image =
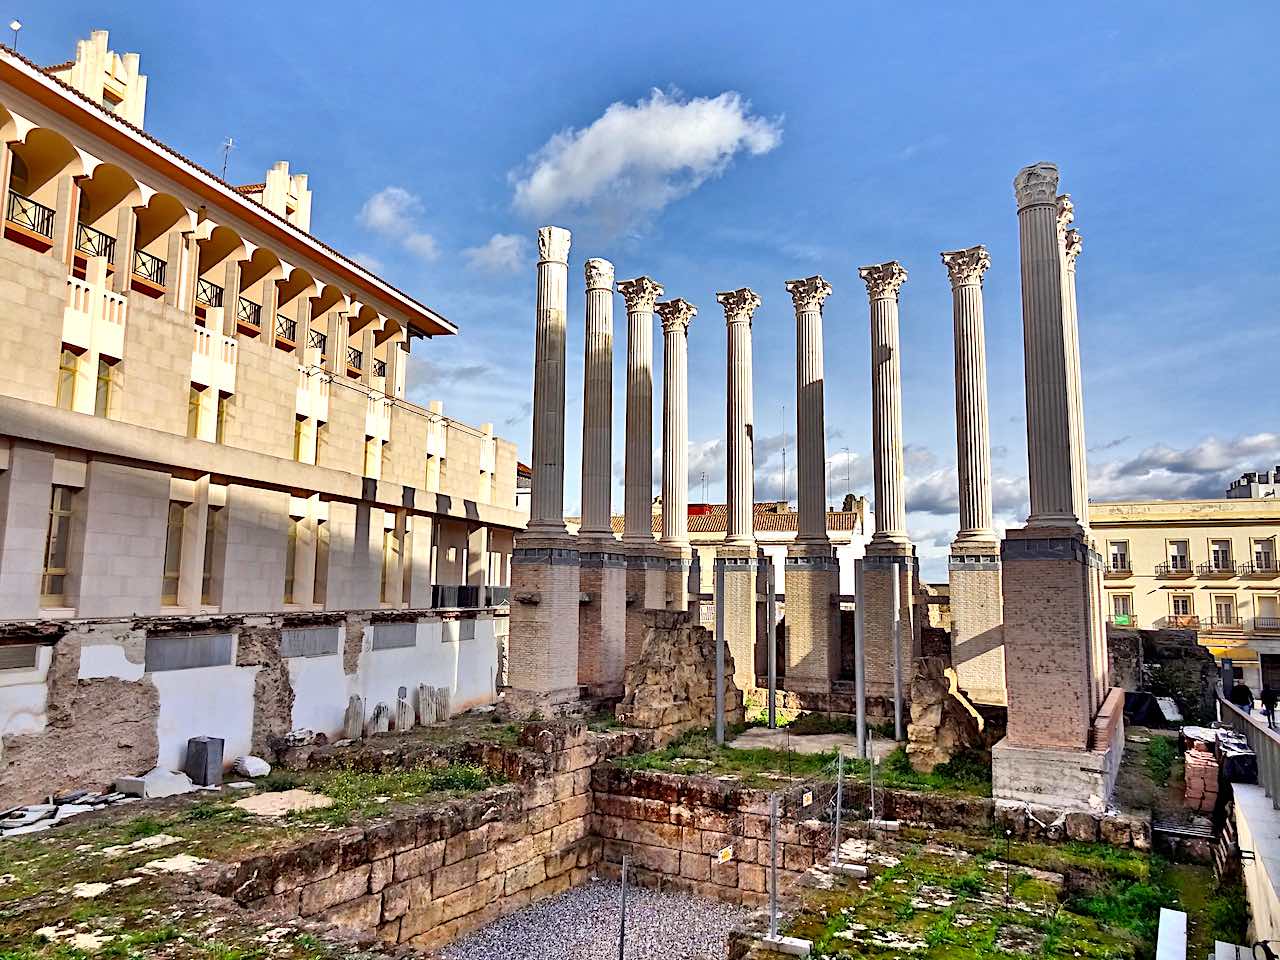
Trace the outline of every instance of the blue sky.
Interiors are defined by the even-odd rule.
[[[1216,495],[1239,470],[1279,464],[1280,208],[1275,182],[1280,156],[1280,10],[1274,3],[874,4],[554,4],[434,4],[180,5],[135,1],[120,5],[10,0],[7,9],[25,22],[20,49],[45,63],[65,59],[91,28],[109,28],[114,49],[139,51],[149,80],[148,130],[215,170],[223,138],[235,137],[227,178],[251,183],[279,158],[312,176],[314,232],[445,313],[463,332],[416,349],[411,396],[444,399],[446,412],[473,423],[491,421],[527,455],[534,313],[533,235],[542,222],[571,228],[567,509],[576,509],[581,412],[582,260],[595,255],[614,260],[621,278],[647,273],[701,309],[690,330],[691,499],[722,498],[725,331],[714,291],[749,285],[764,299],[754,321],[758,496],[781,496],[783,436],[794,451],[794,319],[784,280],[821,272],[835,287],[825,314],[830,493],[870,492],[868,305],[857,266],[897,258],[911,273],[900,298],[910,521],[928,575],[939,577],[954,525],[954,411],[949,289],[938,251],[984,242],[994,259],[985,287],[997,513],[1004,524],[1024,516],[1026,472],[1014,172],[1042,158],[1059,164],[1085,243],[1079,266],[1079,306],[1093,497]],[[616,302],[615,509],[621,510],[623,304]],[[794,452],[786,485],[794,498]]]

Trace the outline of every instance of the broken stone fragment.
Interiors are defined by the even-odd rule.
[[[234,764],[235,771],[243,776],[250,777],[260,777],[268,775],[271,771],[271,765],[261,758],[251,755],[245,755],[237,758]]]

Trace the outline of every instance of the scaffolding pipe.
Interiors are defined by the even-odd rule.
[[[863,573],[864,561],[858,558],[854,563],[855,597],[855,626],[854,633],[855,655],[855,694],[857,757],[862,760],[867,757],[866,701],[865,674],[864,628],[865,624],[864,615],[865,610],[864,599]]]

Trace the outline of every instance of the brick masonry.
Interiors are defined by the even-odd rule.
[[[832,681],[839,678],[841,663],[840,636],[838,624],[838,608],[831,600],[838,592],[838,568],[831,556],[793,556],[789,554],[785,570],[787,596],[785,616],[785,664],[783,668],[788,690],[830,691]]]
[[[894,687],[894,654],[892,640],[892,577],[897,576],[899,581],[899,638],[902,678],[902,694],[905,701],[909,701],[909,685],[918,643],[916,636],[920,626],[912,618],[913,585],[915,578],[915,561],[911,556],[869,556],[864,562],[864,593],[866,608],[864,619],[864,634],[867,696],[892,698]]]
[[[579,606],[578,655],[578,683],[587,687],[590,696],[621,696],[625,661],[625,640],[627,621],[625,556],[619,552],[609,552],[584,549],[580,554],[580,592],[587,597]]]
[[[578,632],[580,597],[580,562],[576,539],[568,537],[533,538],[517,536],[512,563],[511,616],[508,669],[509,683],[516,696],[511,702],[518,708],[540,709],[541,703],[576,698],[578,691]]]
[[[949,572],[952,624],[951,655],[961,688],[974,702],[995,705],[1006,705],[1002,572],[997,556],[979,559],[953,554]]]

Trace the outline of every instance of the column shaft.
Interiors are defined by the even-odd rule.
[[[717,294],[718,301],[724,306],[728,331],[727,388],[727,476],[726,480],[727,526],[725,543],[730,544],[750,544],[754,538],[754,479],[751,318],[761,299],[747,287]]]
[[[879,544],[907,544],[905,512],[898,307],[898,290],[907,277],[906,271],[896,261],[860,269],[860,274],[867,284],[870,297],[874,482],[876,530],[872,540]]]
[[[824,405],[824,374],[822,328],[822,305],[832,288],[820,275],[803,280],[787,281],[787,288],[792,294],[796,317],[796,348],[797,410],[799,541],[827,543],[829,539],[826,527],[826,471]]]
[[[533,410],[533,473],[530,528],[538,528],[545,532],[556,532],[565,530],[563,516],[565,422],[565,348],[567,305],[567,260],[570,243],[569,231],[554,226],[539,229],[540,258],[537,267],[537,316]]]
[[[653,310],[656,297],[662,294],[663,288],[647,276],[619,282],[618,289],[626,301],[628,317],[628,337],[625,458],[624,471],[624,542],[651,542],[653,538],[652,525]]]
[[[663,501],[661,542],[669,546],[683,547],[688,545],[688,407],[687,352],[688,325],[697,309],[681,299],[656,305],[663,322],[664,340],[664,380],[662,490]]]
[[[606,260],[592,259],[586,262],[586,313],[581,494],[582,502],[582,519],[581,534],[612,537],[611,512],[612,400],[613,335],[613,265]]]

